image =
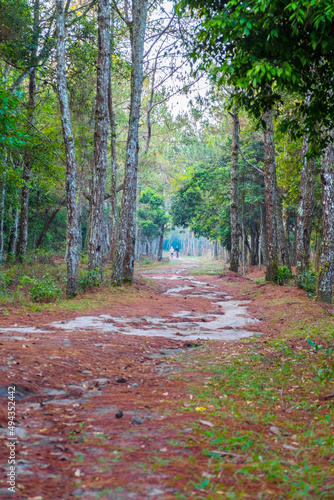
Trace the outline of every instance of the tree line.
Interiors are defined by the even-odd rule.
[[[276,1],[216,2],[189,0],[177,3],[174,10],[160,1],[150,4],[145,0],[127,2],[103,0],[88,2],[75,1],[5,0],[0,7],[1,106],[0,121],[1,186],[0,193],[0,257],[23,262],[30,248],[42,248],[52,231],[53,245],[66,239],[67,293],[70,298],[77,293],[79,257],[83,249],[87,253],[89,270],[103,276],[103,256],[108,252],[112,262],[112,283],[119,284],[133,280],[136,240],[145,241],[148,247],[156,238],[161,256],[165,230],[170,224],[191,229],[195,235],[218,242],[230,252],[230,269],[237,272],[248,260],[251,266],[266,264],[266,280],[277,281],[280,266],[296,266],[296,280],[299,285],[309,271],[311,250],[316,253],[318,268],[317,298],[331,303],[334,268],[333,149],[332,37],[334,8],[323,0],[287,2]],[[190,113],[172,113],[167,100],[178,94],[189,95],[192,87],[205,74],[209,91],[192,100]]]

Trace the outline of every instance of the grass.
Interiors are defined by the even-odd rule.
[[[225,269],[225,267],[224,263],[216,261],[208,261],[203,263],[203,264],[204,265],[197,269],[192,270],[190,274],[197,275],[218,275],[222,274]]]
[[[121,296],[130,302],[145,289],[157,289],[158,285],[154,280],[140,276],[136,276],[134,286],[125,285],[121,287],[111,287],[111,267],[108,262],[104,267],[104,279],[101,283],[96,272],[88,272],[87,260],[85,256],[79,261],[79,283],[80,289],[78,295],[73,299],[66,299],[66,264],[63,260],[56,258],[52,260],[51,258],[45,259],[38,256],[36,259],[29,258],[24,264],[3,263],[0,268],[0,297],[1,313],[8,316],[13,310],[18,311],[21,307],[25,311],[39,312],[46,310],[64,309],[75,312],[101,306],[101,302]]]
[[[231,353],[223,359],[219,356],[215,356],[216,365],[212,364],[213,355],[210,346],[196,354],[196,366],[211,373],[211,378],[201,387],[195,385],[190,388],[194,396],[191,406],[179,410],[189,412],[201,407],[200,417],[214,424],[211,428],[198,422],[194,424],[196,439],[201,443],[202,452],[207,458],[205,478],[201,477],[196,483],[189,484],[189,491],[194,488],[199,492],[196,498],[215,499],[219,498],[298,499],[312,498],[329,499],[334,497],[334,420],[333,399],[323,400],[323,396],[334,389],[334,361],[333,356],[334,332],[333,321],[328,319],[316,324],[296,324],[294,329],[285,333],[281,339],[247,339],[241,343],[242,347]]]

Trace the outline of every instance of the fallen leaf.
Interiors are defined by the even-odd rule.
[[[204,425],[211,426],[209,427],[214,427],[214,424],[212,422],[204,420],[200,420],[198,421]]]
[[[276,426],[271,426],[270,429],[270,431],[274,434],[278,436],[280,436],[281,433],[278,427]]]

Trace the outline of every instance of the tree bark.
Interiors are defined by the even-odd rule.
[[[6,185],[6,179],[7,155],[5,151],[5,160],[3,173],[1,174],[0,185],[0,264],[3,260],[4,244],[4,227],[5,207]]]
[[[108,91],[108,105],[111,134],[110,146],[111,158],[111,199],[110,204],[111,204],[110,227],[110,253],[112,265],[115,266],[115,260],[117,240],[117,169],[116,142],[116,124],[112,96],[112,88],[111,75],[110,75]],[[112,49],[113,52],[113,21],[112,19],[111,31]]]
[[[302,152],[303,164],[301,172],[300,189],[297,217],[296,240],[296,266],[297,284],[298,282],[298,278],[301,274],[309,269],[310,251],[310,244],[312,228],[314,201],[314,188],[316,169],[316,163],[314,158],[307,160],[308,146],[308,138],[306,135],[303,140]]]
[[[19,262],[22,262],[27,251],[28,235],[28,222],[29,208],[30,182],[33,159],[31,152],[26,152],[24,156],[23,173],[23,185],[21,193],[21,207],[19,221],[19,233],[16,251],[16,257]],[[32,132],[35,119],[36,93],[37,63],[37,54],[40,31],[40,0],[35,0],[33,8],[33,24],[32,49],[30,61],[32,69],[29,75],[29,96],[27,108],[27,116],[30,129]]]
[[[123,279],[128,282],[133,282],[135,239],[135,223],[137,188],[138,152],[139,147],[138,140],[139,123],[141,103],[141,99],[143,79],[143,64],[144,38],[146,29],[147,11],[148,0],[132,0],[132,21],[129,25],[130,33],[132,69],[131,74],[131,88],[130,111],[126,155],[125,176],[120,219],[118,229],[118,247],[116,253],[115,264],[112,279],[115,284],[120,285]]]
[[[97,76],[96,99],[95,124],[94,143],[94,165],[92,182],[91,205],[91,225],[88,244],[88,257],[89,261],[88,266],[89,270],[99,270],[102,277],[103,238],[104,224],[103,224],[104,198],[108,157],[108,138],[109,120],[108,95],[110,80],[110,7],[109,0],[98,0],[98,53]]]
[[[159,243],[158,248],[158,252],[157,259],[159,262],[162,261],[163,251],[164,232],[164,225],[162,224],[160,228]]]
[[[239,265],[239,236],[238,205],[238,161],[239,139],[239,116],[234,108],[233,113],[232,145],[231,164],[231,177],[230,200],[230,210],[231,232],[231,247],[230,270],[237,273]]]
[[[332,303],[332,294],[334,270],[334,163],[334,147],[333,142],[330,142],[323,153],[321,169],[322,201],[323,223],[323,232],[322,249],[320,261],[319,275],[317,289],[317,300],[328,303]],[[334,129],[331,132],[331,138],[334,139]]]
[[[264,166],[265,188],[266,227],[266,238],[267,258],[266,281],[275,281],[276,279],[278,268],[278,248],[277,225],[276,217],[277,209],[277,180],[276,175],[275,152],[274,134],[273,125],[273,111],[272,108],[266,111],[262,116],[266,126],[264,133]]]
[[[17,241],[18,231],[19,211],[18,206],[15,210],[14,222],[12,227],[11,230],[8,245],[7,255],[7,259],[10,257],[11,260],[15,256]]]
[[[65,201],[65,198],[62,198],[54,209],[48,217],[39,236],[36,244],[36,248],[40,248],[43,244],[47,233],[51,225],[57,214],[64,205]]]
[[[63,134],[66,156],[66,179],[65,183],[67,208],[67,297],[73,297],[76,295],[78,286],[78,274],[79,252],[78,246],[79,238],[78,212],[77,193],[77,172],[74,139],[72,129],[67,87],[66,70],[65,35],[65,22],[64,5],[63,0],[57,0],[57,72],[58,94],[59,99]]]
[[[284,226],[283,219],[282,209],[277,186],[277,180],[276,183],[276,213],[275,218],[277,222],[277,227],[279,247],[279,252],[282,264],[287,266],[291,269],[291,263],[289,249]],[[276,169],[275,172],[276,174]]]

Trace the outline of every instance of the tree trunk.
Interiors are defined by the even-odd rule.
[[[215,240],[214,243],[213,254],[214,252],[214,259],[218,259],[218,240]]]
[[[139,147],[138,140],[139,124],[143,78],[143,57],[147,15],[147,8],[148,0],[132,0],[132,21],[129,25],[130,30],[131,52],[132,67],[131,76],[131,94],[130,111],[126,155],[125,176],[120,219],[118,229],[118,244],[112,278],[114,283],[118,285],[122,283],[123,279],[128,282],[133,282],[134,262],[135,236],[135,223],[137,188],[138,152]]]
[[[57,214],[65,203],[65,198],[62,198],[57,205],[53,210],[47,219],[39,236],[36,244],[36,248],[40,248],[43,244],[47,233],[51,225]]]
[[[272,108],[266,111],[262,116],[266,126],[264,133],[264,166],[265,188],[266,227],[266,247],[267,258],[266,281],[275,281],[276,279],[278,268],[278,249],[277,226],[276,216],[277,208],[277,180],[276,175],[275,152],[274,134],[273,125],[273,111]]]
[[[115,262],[116,247],[117,241],[117,173],[116,150],[116,125],[112,99],[112,95],[111,78],[110,80],[108,98],[109,116],[111,135],[110,147],[111,153],[111,198],[110,203],[111,207],[110,224],[110,250],[111,260],[114,267]]]
[[[97,75],[96,100],[95,122],[94,145],[94,165],[92,182],[91,203],[91,225],[88,244],[88,257],[89,261],[88,266],[89,270],[99,270],[102,277],[103,238],[104,224],[103,217],[105,196],[106,176],[108,157],[108,139],[109,119],[108,96],[110,81],[110,7],[109,0],[98,0],[98,52]]]
[[[74,139],[72,129],[67,87],[66,70],[65,35],[65,20],[63,0],[57,0],[57,72],[58,94],[59,99],[64,143],[66,155],[66,182],[65,182],[67,206],[67,296],[72,298],[76,295],[78,284],[78,271],[79,251],[78,246],[79,236],[78,215],[77,192],[77,172]]]
[[[323,153],[321,171],[322,197],[323,229],[322,251],[320,261],[320,266],[317,290],[317,300],[331,303],[332,299],[332,294],[334,270],[334,182],[334,144],[330,142]],[[334,139],[334,129],[331,132],[331,138]]]
[[[163,251],[164,232],[164,224],[162,224],[160,228],[159,243],[158,248],[158,252],[157,259],[160,263],[162,261]]]
[[[3,260],[4,242],[4,227],[5,207],[6,185],[6,171],[7,155],[5,151],[5,161],[3,173],[2,173],[0,181],[0,264]]]
[[[29,208],[30,182],[33,158],[30,151],[25,153],[24,157],[23,172],[23,185],[21,193],[21,207],[19,221],[19,234],[16,251],[16,257],[19,262],[22,262],[27,251],[28,235],[28,222]],[[32,132],[34,129],[36,99],[37,55],[40,27],[40,0],[35,0],[33,10],[33,28],[31,60],[30,61],[32,69],[29,76],[29,96],[27,110],[28,125]]]
[[[230,270],[237,273],[239,265],[239,237],[238,206],[238,159],[239,137],[239,117],[234,108],[233,115],[232,146],[231,163],[231,177],[230,200],[230,209],[231,231],[231,249]]]
[[[275,218],[277,222],[277,227],[279,246],[279,252],[282,264],[287,266],[291,269],[291,263],[288,244],[287,240],[283,221],[282,208],[280,200],[278,191],[277,182],[276,183],[276,213]]]
[[[309,269],[310,249],[310,244],[312,228],[312,224],[314,201],[314,188],[316,168],[316,163],[314,158],[307,160],[308,146],[308,137],[304,135],[302,150],[303,164],[301,172],[300,188],[296,234],[296,261],[297,270],[296,268],[297,281],[298,283],[298,278],[301,274]]]
[[[12,227],[8,244],[7,256],[7,260],[9,256],[10,258],[12,260],[15,255],[17,242],[18,228],[19,215],[19,211],[18,206],[15,210],[14,222]]]
[[[263,208],[261,204],[260,207],[260,230],[258,244],[258,268],[261,269],[262,257],[262,247],[263,229],[263,218],[264,220],[263,213]]]

